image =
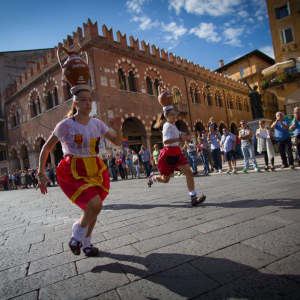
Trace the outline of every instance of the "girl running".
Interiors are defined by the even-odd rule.
[[[158,163],[158,170],[162,175],[155,175],[151,172],[148,184],[149,188],[155,182],[169,183],[170,178],[172,173],[177,170],[185,174],[190,197],[192,206],[195,206],[205,201],[206,196],[202,195],[203,196],[198,198],[195,190],[193,174],[188,163],[186,159],[182,153],[180,147],[181,141],[186,141],[187,139],[191,139],[191,136],[185,133],[180,132],[177,128],[175,124],[176,120],[176,114],[174,109],[172,105],[168,105],[163,107],[163,113],[159,117],[154,127],[159,129],[163,124],[163,142],[165,146],[160,152]],[[166,97],[173,97],[170,91],[163,90],[161,94],[164,93]],[[168,93],[171,95],[166,95]]]
[[[98,254],[99,250],[91,244],[92,232],[98,216],[102,208],[102,203],[109,192],[110,181],[106,166],[102,160],[98,157],[99,147],[99,142],[103,136],[116,145],[121,145],[122,140],[121,123],[120,117],[113,118],[110,122],[111,126],[116,133],[115,135],[102,121],[89,117],[92,107],[92,103],[90,91],[86,89],[77,92],[73,97],[73,105],[71,111],[68,113],[67,118],[57,124],[52,134],[43,147],[39,159],[38,184],[36,189],[40,188],[42,194],[47,193],[46,183],[50,181],[48,177],[44,174],[45,165],[49,152],[58,141],[61,141],[64,158],[60,163],[57,169],[57,177],[61,188],[69,199],[83,210],[81,218],[74,223],[69,244],[70,249],[75,255],[79,255],[82,249],[86,256],[94,256]]]

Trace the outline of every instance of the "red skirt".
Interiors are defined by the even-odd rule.
[[[160,152],[160,153],[157,166],[160,173],[165,176],[170,176],[175,170],[179,171],[177,167],[184,164],[188,164],[188,163],[185,157],[182,153],[179,147],[164,147]]]
[[[57,176],[60,187],[72,203],[78,205],[81,209],[85,210],[87,203],[98,194],[103,202],[109,192],[110,184],[110,180],[106,165],[104,163],[99,157],[81,157],[69,155],[61,161],[57,169]]]

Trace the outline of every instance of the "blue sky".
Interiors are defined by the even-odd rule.
[[[48,48],[54,47],[79,27],[90,18],[92,22],[98,21],[99,34],[102,34],[101,28],[104,23],[108,28],[112,27],[116,40],[116,32],[126,33],[127,39],[132,36],[166,50],[195,63],[213,70],[219,67],[218,60],[223,59],[225,64],[253,50],[258,49],[274,58],[272,43],[265,0],[122,0],[60,1],[54,0],[50,2],[29,0],[25,1],[18,0],[16,1],[6,1],[1,4],[0,21],[1,30],[0,37],[0,52],[9,51]]]

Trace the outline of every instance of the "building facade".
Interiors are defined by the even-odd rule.
[[[7,172],[8,168],[7,160],[8,156],[7,148],[8,144],[7,130],[4,105],[4,93],[6,88],[22,75],[28,68],[32,67],[39,58],[48,53],[51,49],[41,49],[37,50],[17,51],[0,52],[0,174]]]
[[[255,85],[258,87],[258,91],[262,96],[264,114],[267,119],[275,120],[275,114],[278,110],[277,98],[275,94],[262,88],[261,84],[264,79],[261,73],[262,70],[271,66],[276,62],[271,58],[259,50],[255,50],[251,52],[225,65],[224,66],[223,59],[219,61],[221,67],[215,70],[223,75],[236,80],[242,81],[242,83],[245,79],[252,89]]]
[[[181,131],[187,131],[194,135],[197,131],[208,129],[209,118],[213,116],[220,129],[226,126],[233,132],[237,132],[237,124],[242,119],[247,121],[252,119],[251,109],[249,104],[248,89],[244,83],[231,79],[162,50],[153,45],[151,47],[142,40],[140,49],[138,40],[130,36],[130,45],[127,44],[126,34],[116,33],[118,41],[114,41],[112,29],[108,30],[104,24],[102,28],[102,36],[99,36],[97,22],[93,24],[90,20],[85,24],[65,40],[62,44],[68,51],[78,51],[78,43],[86,49],[90,66],[93,107],[92,115],[108,124],[111,117],[118,115],[122,117],[122,126],[123,136],[129,140],[129,147],[138,150],[143,143],[149,150],[157,142],[162,148],[162,135],[160,131],[154,129],[153,125],[162,109],[157,100],[158,85],[168,85],[173,94],[174,105],[178,113],[176,124]],[[29,69],[5,91],[5,103],[6,119],[8,124],[9,148],[9,164],[10,170],[21,169],[28,167],[35,168],[38,164],[38,159],[41,148],[58,122],[62,120],[71,107],[72,101],[69,91],[70,87],[62,75],[56,55],[57,48],[53,48],[48,55],[44,56]],[[61,146],[59,142],[51,152],[48,159],[56,165],[62,157]],[[103,140],[103,152],[112,153],[120,149],[107,141]],[[68,58],[64,52],[60,55],[62,60]],[[59,42],[58,47],[62,46]]]
[[[271,33],[274,51],[276,65],[274,68],[274,72],[265,76],[263,84],[264,89],[277,95],[279,109],[287,114],[292,114],[295,107],[300,106],[300,4],[298,0],[291,0],[287,1],[277,0],[266,0],[268,11]],[[280,64],[284,62],[289,62],[291,59],[294,63],[290,67],[282,68]]]

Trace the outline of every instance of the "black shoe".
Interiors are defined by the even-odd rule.
[[[72,251],[74,255],[80,255],[81,251],[82,243],[75,240],[76,239],[71,238],[70,242],[69,243],[70,250]]]
[[[195,206],[202,203],[206,200],[206,196],[204,195],[203,195],[200,197],[199,198],[195,195],[196,196],[191,196],[191,205],[194,206]]]

